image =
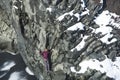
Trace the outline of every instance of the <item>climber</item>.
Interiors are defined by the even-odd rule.
[[[42,52],[41,53],[41,54],[44,59],[47,71],[51,70],[49,68],[49,63],[48,59],[49,55],[49,51],[46,49]]]

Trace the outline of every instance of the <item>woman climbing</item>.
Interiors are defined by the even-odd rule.
[[[47,71],[51,70],[49,68],[49,59],[48,61],[49,56],[49,52],[46,48],[43,52],[41,52],[42,57],[44,58],[45,64]]]

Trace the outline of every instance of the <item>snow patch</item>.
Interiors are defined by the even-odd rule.
[[[18,9],[18,7],[14,5],[13,4],[13,8]]]
[[[34,75],[34,74],[27,66],[25,70],[29,75]]]
[[[77,23],[74,25],[68,28],[67,30],[73,31],[78,29],[83,30],[84,30],[84,25],[80,22],[78,23]]]
[[[111,61],[111,59],[108,59],[107,56],[105,60],[100,62],[99,60],[94,59],[86,60],[80,63],[79,65],[81,68],[81,70],[80,71],[76,71],[74,67],[71,67],[71,71],[75,73],[85,73],[85,70],[86,72],[88,68],[93,69],[95,69],[101,72],[102,73],[106,73],[107,76],[115,79],[116,80],[120,80],[120,57],[116,57],[116,61],[114,62]]]
[[[114,19],[111,17],[116,17],[114,18],[120,17],[114,13],[112,13],[107,10],[105,11],[103,11],[95,20],[96,24],[98,24],[100,26],[105,26],[109,24],[115,25],[114,26],[119,28],[120,24],[120,23],[116,23]]]
[[[78,22],[80,19],[80,14],[79,13],[75,13],[74,16],[78,18]]]
[[[16,53],[6,50],[5,52],[7,52],[13,55],[16,55]]]
[[[107,40],[113,36],[114,35],[109,33],[112,32],[112,28],[107,26],[102,26],[100,27],[98,29],[97,28],[95,32],[96,34],[100,32],[103,34],[101,35],[106,35],[104,37],[100,38],[101,41],[107,44],[109,44],[116,41],[118,40],[116,39],[115,38],[110,41]]]
[[[7,80],[28,80],[24,77],[25,78],[21,78],[22,72],[23,71],[19,72],[15,72],[11,74],[9,79]]]
[[[15,65],[15,62],[13,61],[6,61],[3,65],[3,69],[2,67],[0,71],[2,71],[11,70],[9,69]]]
[[[89,11],[86,7],[85,10],[86,11],[83,11],[80,15],[80,16],[89,15]]]
[[[52,12],[52,8],[48,7],[46,10],[50,12]]]
[[[75,48],[71,49],[71,51],[74,51],[76,48],[78,52],[79,51],[85,46],[85,39],[89,38],[87,37],[89,36],[84,36],[82,40]]]
[[[100,0],[100,3],[103,3],[103,0]]]
[[[82,4],[81,5],[84,9],[86,7],[85,2],[84,0],[81,0]]]
[[[96,24],[98,24],[100,27],[95,30],[95,32],[96,34],[100,32],[103,34],[101,35],[106,35],[100,39],[101,41],[107,44],[109,44],[113,42],[117,41],[117,39],[114,39],[110,41],[107,40],[113,36],[114,35],[110,34],[112,32],[112,28],[106,25],[114,25],[114,26],[119,28],[120,24],[120,23],[115,23],[114,19],[112,19],[112,16],[117,17],[119,17],[115,14],[111,13],[110,12],[106,10],[107,11],[104,11],[94,20]]]
[[[67,13],[65,13],[57,18],[57,20],[62,21],[66,15],[71,15],[72,17],[73,13],[73,10]]]
[[[89,11],[86,7],[85,9],[86,10],[81,13],[82,14],[77,13],[73,14],[73,11],[75,10],[73,10],[69,12],[65,13],[57,18],[58,21],[62,21],[66,15],[68,15],[73,16],[73,15],[78,18],[78,22],[80,19],[80,17],[88,14],[89,16]]]
[[[24,1],[20,0],[18,0],[22,3]]]
[[[98,24],[100,26],[104,26],[108,25],[111,19],[111,16],[108,14],[110,14],[109,11],[103,11],[95,20],[96,24]]]
[[[1,78],[7,74],[7,70],[4,74],[4,72],[0,72],[1,73],[3,74],[0,74],[0,78]]]

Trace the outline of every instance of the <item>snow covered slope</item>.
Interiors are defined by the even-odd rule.
[[[115,61],[114,62],[110,59],[106,57],[106,59],[102,61],[96,60],[98,59],[93,59],[85,60],[79,63],[80,68],[81,67],[80,71],[76,71],[75,68],[76,67],[71,67],[71,71],[75,73],[84,73],[86,72],[88,68],[93,69],[94,69],[101,72],[102,73],[106,73],[106,75],[110,77],[115,79],[116,80],[120,80],[120,57],[116,57]],[[118,39],[114,38],[110,41],[109,42],[109,38],[112,38],[113,36],[114,35],[110,33],[114,30],[113,29],[111,26],[113,26],[118,29],[120,29],[120,17],[114,13],[112,13],[106,10],[107,11],[104,11],[94,20],[97,25],[99,25],[99,28],[95,29],[93,29],[92,33],[101,33],[101,35],[105,35],[99,39],[101,40],[101,41],[106,44],[108,44],[118,41],[116,40]],[[82,41],[81,42],[77,47],[76,45],[77,50],[80,50],[82,46],[86,45],[85,44],[84,39],[86,36],[84,36]],[[117,21],[115,21],[115,18],[119,20]],[[80,24],[79,27],[82,27]],[[74,28],[75,29],[77,26],[74,27]]]

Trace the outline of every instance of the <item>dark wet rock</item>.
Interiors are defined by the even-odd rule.
[[[4,52],[0,52],[0,60],[1,58],[0,63],[0,80],[8,80],[12,77],[14,76],[15,78],[15,76],[19,78],[20,79],[24,79],[25,78],[27,80],[37,80],[37,78],[33,75],[28,75],[30,74],[25,71],[26,66],[22,58],[19,54],[15,55],[10,54],[12,53]],[[10,69],[6,67],[9,67],[10,65],[12,66],[10,68]],[[19,75],[15,75],[16,74],[20,74]],[[14,65],[11,65],[12,64],[14,63]],[[11,74],[15,74],[13,75]],[[4,70],[5,69],[7,70]]]

